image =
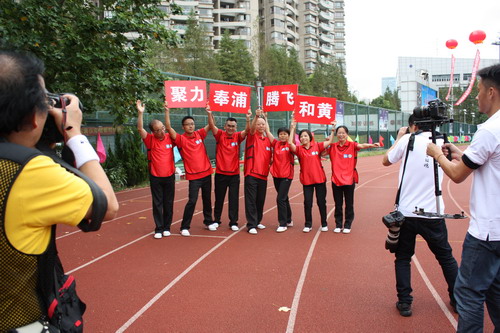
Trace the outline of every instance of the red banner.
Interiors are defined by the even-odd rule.
[[[476,55],[473,66],[469,86],[460,98],[455,104],[455,106],[457,106],[461,104],[468,96],[472,90],[473,87],[475,82],[476,76],[480,61],[480,53],[478,48]]]
[[[455,58],[452,54],[451,63],[451,67],[450,78],[449,89],[446,97],[445,100],[448,101],[451,93],[454,81],[454,76],[455,62]]]
[[[165,98],[168,104],[169,108],[189,108],[187,107],[200,108],[206,106],[206,81],[164,81],[165,91]]]
[[[209,104],[212,111],[239,113],[246,114],[250,107],[251,89],[250,87],[230,85],[218,84],[211,83],[210,86]]]
[[[308,123],[325,124],[330,124],[335,119],[336,111],[336,98],[308,96],[299,95],[297,100],[296,109],[294,115],[296,122]]]
[[[264,86],[264,97],[263,110],[264,112],[287,111],[294,111],[298,94],[298,85],[280,85],[276,86]]]

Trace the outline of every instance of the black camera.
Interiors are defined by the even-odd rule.
[[[49,114],[46,121],[42,134],[40,141],[48,145],[55,143],[59,143],[64,141],[64,138],[60,131],[57,127],[55,120],[52,115]],[[62,108],[63,103],[64,101],[64,105],[68,105],[71,101],[67,98],[63,97],[63,95],[69,95],[66,93],[60,94],[52,93],[48,92],[47,95],[50,106],[56,108]],[[83,111],[83,105],[79,101],[79,108]]]
[[[428,102],[428,106],[415,107],[413,111],[413,115],[417,120],[432,120],[443,121],[449,119],[446,117],[447,105],[439,99],[435,99]]]

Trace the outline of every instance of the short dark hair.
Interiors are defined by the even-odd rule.
[[[413,114],[411,114],[408,119],[408,125],[411,126],[415,125],[415,118]]]
[[[184,125],[184,122],[189,119],[193,120],[194,123],[194,118],[191,116],[186,116],[182,118],[181,125]]]
[[[311,142],[314,140],[312,139],[314,139],[312,134],[310,130],[306,129],[304,129],[300,131],[299,134],[299,139],[300,137],[304,132],[308,134],[309,137]]]
[[[228,121],[232,121],[237,122],[237,119],[233,117],[228,117],[226,120],[226,124]]]
[[[286,132],[289,136],[290,134],[290,130],[288,128],[284,127],[280,127],[277,131],[278,136],[281,132]]]
[[[338,131],[341,127],[342,128],[345,130],[346,134],[349,134],[349,131],[347,127],[343,125],[338,126],[335,130],[335,134],[336,136]]]
[[[15,131],[20,131],[27,122],[29,116],[34,114],[34,112],[48,112],[47,95],[40,82],[40,78],[43,74],[45,69],[43,62],[32,54],[10,51],[0,50],[0,134],[5,135]]]
[[[481,79],[482,82],[487,85],[495,87],[498,90],[500,90],[500,64],[496,64],[488,67],[486,67],[478,71],[477,74]]]

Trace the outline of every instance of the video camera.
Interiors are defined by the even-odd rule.
[[[428,105],[425,106],[415,107],[413,111],[413,115],[415,119],[415,124],[422,128],[422,124],[431,124],[440,125],[446,123],[453,122],[453,120],[447,117],[447,105],[439,99],[428,101]]]

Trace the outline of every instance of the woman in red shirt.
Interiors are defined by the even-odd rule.
[[[293,142],[295,134],[296,122],[292,117],[291,127],[291,131],[289,139],[290,150],[298,157],[300,164],[300,181],[303,185],[304,201],[305,226],[302,232],[310,232],[312,225],[312,207],[314,190],[316,193],[316,199],[321,218],[321,231],[328,231],[327,223],[326,200],[326,176],[321,161],[321,154],[324,150],[333,141],[333,132],[326,141],[318,143],[314,140],[311,131],[303,129],[299,133],[299,138],[301,145],[296,146]],[[336,122],[334,120],[331,125],[335,127]]]
[[[353,205],[355,185],[358,181],[358,174],[356,169],[357,157],[357,152],[361,149],[380,147],[379,143],[371,144],[360,144],[347,140],[349,131],[346,126],[340,126],[334,131],[339,141],[327,147],[326,151],[330,157],[332,173],[332,187],[335,204],[335,218],[336,228],[333,230],[336,234],[342,232],[347,234],[351,232],[351,227],[354,217],[354,210]],[[345,197],[345,221],[343,224],[343,203]]]
[[[294,174],[294,157],[291,151],[288,141],[290,134],[289,129],[282,127],[277,130],[279,140],[275,138],[272,142],[273,152],[273,158],[270,172],[272,173],[275,188],[277,192],[277,197],[276,199],[278,211],[278,218],[279,226],[276,231],[279,232],[283,232],[287,230],[287,227],[293,225],[291,218],[292,214],[288,196],[290,187]]]

